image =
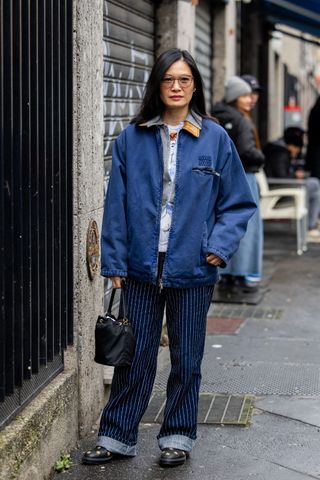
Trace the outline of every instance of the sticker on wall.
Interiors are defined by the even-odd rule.
[[[95,220],[90,220],[87,232],[87,247],[86,249],[87,259],[88,275],[92,281],[99,268],[100,250],[99,236],[99,232],[97,224]]]

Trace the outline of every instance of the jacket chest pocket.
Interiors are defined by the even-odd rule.
[[[193,172],[199,175],[204,175],[209,176],[220,177],[220,173],[215,170],[214,168],[210,167],[204,167],[198,166],[196,167],[192,167],[192,172]]]

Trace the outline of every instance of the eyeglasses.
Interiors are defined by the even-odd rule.
[[[176,80],[177,80],[181,88],[189,88],[193,80],[192,76],[185,75],[178,78],[176,78],[169,76],[165,76],[161,81],[161,82],[165,87],[166,88],[171,88],[173,87]]]

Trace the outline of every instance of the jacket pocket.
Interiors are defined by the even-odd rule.
[[[199,167],[192,167],[192,171],[200,174],[218,176],[216,177],[220,177],[220,173],[216,171],[216,170],[211,167],[203,167],[197,166]]]

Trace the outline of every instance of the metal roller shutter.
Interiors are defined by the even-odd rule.
[[[104,0],[104,28],[104,93],[104,155],[105,177],[105,192],[107,188],[111,166],[112,145],[114,141],[136,112],[141,102],[145,85],[154,62],[154,27],[155,21],[154,6],[151,0],[138,0],[134,2],[127,0]],[[107,281],[105,291],[105,307],[108,303],[111,286],[111,282]],[[116,300],[114,308],[118,306]]]
[[[151,0],[137,0],[133,2],[126,0],[121,1],[105,0],[104,5],[104,123],[105,127],[104,148],[104,155],[106,178],[107,183],[111,162],[111,154],[113,141],[119,134],[136,112],[143,96],[144,87],[154,61],[154,6]]]
[[[212,10],[211,6],[208,1],[201,0],[196,8],[196,24],[195,47],[195,59],[204,81],[206,105],[207,111],[210,111],[212,102],[212,83],[213,79],[212,70],[213,46],[213,33]]]

